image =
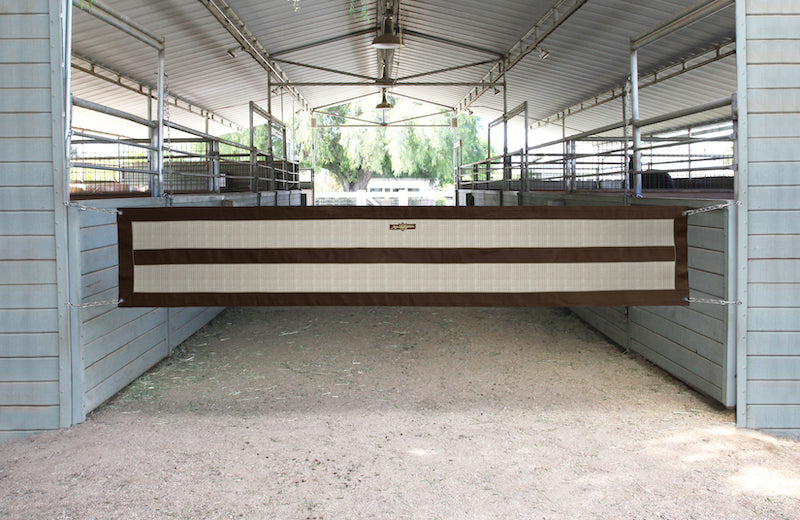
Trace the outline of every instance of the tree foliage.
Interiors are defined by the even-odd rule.
[[[302,167],[312,167],[312,144],[316,136],[316,167],[331,171],[345,192],[365,189],[372,176],[394,176],[428,178],[439,184],[453,183],[453,148],[454,138],[462,140],[462,162],[467,163],[483,159],[486,155],[486,143],[479,135],[479,122],[476,116],[460,115],[455,135],[450,125],[450,112],[437,113],[419,103],[395,99],[395,107],[385,112],[373,108],[374,99],[367,99],[335,107],[316,114],[318,125],[314,130],[307,117],[298,120],[297,134]],[[363,125],[362,121],[398,121],[408,119],[408,125],[438,125],[400,127]],[[345,128],[336,125],[352,125]]]

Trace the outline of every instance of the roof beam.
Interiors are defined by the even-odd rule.
[[[303,109],[310,110],[310,105],[298,90],[292,86],[288,86],[289,78],[271,58],[269,54],[245,24],[235,13],[225,0],[199,0],[241,46],[249,54],[268,72],[287,85],[289,92],[297,101]]]
[[[402,29],[403,37],[408,35],[458,47],[483,53],[490,54],[499,58],[503,56],[503,54],[499,52],[465,43],[452,40],[408,29]]]
[[[410,75],[398,78],[397,77],[397,81],[403,81],[414,78],[432,75],[440,73],[458,70],[468,68],[474,67],[491,63],[493,63],[497,60],[485,60],[483,61],[477,62],[456,66]]]
[[[497,80],[533,51],[551,34],[582,7],[589,0],[558,0],[554,6],[546,12],[526,34],[513,45],[509,50],[482,79],[480,85],[472,89],[457,105],[459,111],[465,110],[487,91],[497,84]]]
[[[367,80],[371,80],[375,79],[369,76],[329,68],[313,65],[287,60],[277,59],[272,60],[279,63],[286,64],[318,70],[326,72],[354,77]]]
[[[650,73],[639,77],[639,89],[655,85],[667,80],[736,54],[736,44],[734,40],[728,40],[717,45],[712,49],[695,54]],[[573,115],[625,96],[625,86],[620,86],[599,94],[588,100],[569,107],[551,116],[534,122],[532,126],[540,127],[557,122],[568,116]]]
[[[673,16],[645,30],[631,38],[631,51],[636,50],[692,24],[716,13],[730,6],[734,5],[735,0],[701,0],[681,11],[680,11]]]
[[[119,87],[156,100],[155,87],[125,75],[107,66],[98,63],[86,57],[73,53],[71,63],[72,68]],[[225,118],[206,108],[174,95],[167,93],[165,101],[166,103],[240,132],[244,130],[243,127]]]
[[[485,85],[485,82],[399,82],[391,81],[350,82],[286,82],[272,83],[272,87],[284,87],[289,88],[301,86],[312,86],[317,87],[332,86],[341,87],[364,86],[376,86],[382,88],[411,87],[457,86],[461,86],[476,87]],[[496,81],[491,84],[493,86],[506,86],[502,81]]]
[[[274,52],[270,55],[274,58],[278,56],[312,48],[363,35],[374,33],[374,28],[369,28],[360,30],[318,41]]]

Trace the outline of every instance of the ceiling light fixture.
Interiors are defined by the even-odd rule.
[[[394,105],[389,102],[388,101],[386,95],[386,89],[383,89],[382,97],[382,101],[376,105],[376,109],[390,109],[394,107]]]
[[[240,52],[244,50],[245,49],[241,46],[237,46],[229,49],[226,51],[228,55],[232,58],[235,58],[238,54]]]
[[[390,50],[402,48],[402,39],[395,29],[394,18],[392,10],[387,7],[383,25],[382,33],[375,38],[372,43],[372,47],[376,49],[386,49]]]
[[[540,59],[543,60],[547,59],[549,57],[550,53],[549,51],[543,48],[539,48],[538,50],[538,54]]]

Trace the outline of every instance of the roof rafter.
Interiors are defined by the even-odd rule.
[[[107,66],[99,63],[87,57],[72,53],[71,67],[84,73],[113,84],[119,87],[144,96],[148,96],[152,99],[156,99],[156,87],[126,75]],[[200,116],[237,131],[244,131],[243,127],[204,107],[172,94],[166,93],[166,103],[194,114]]]
[[[225,0],[199,0],[241,46],[249,54],[269,73],[272,74],[282,82],[286,84],[290,81],[288,77],[272,59],[267,51]],[[303,109],[310,109],[310,104],[295,87],[288,87],[290,93],[300,104]]]
[[[554,6],[548,10],[524,36],[517,41],[494,67],[482,77],[480,85],[473,88],[457,105],[459,111],[465,110],[481,96],[495,85],[502,76],[538,47],[542,42],[585,4],[589,0],[558,0]]]

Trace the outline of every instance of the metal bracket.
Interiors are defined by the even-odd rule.
[[[686,216],[690,216],[696,214],[719,210],[726,208],[730,206],[740,206],[742,202],[738,200],[732,202],[721,204],[701,207],[687,210],[682,212],[682,215]]]
[[[89,302],[74,304],[70,302],[66,303],[69,307],[84,308],[96,307],[100,306],[113,305],[117,305],[123,302],[123,299],[111,299],[113,300],[108,300]]]
[[[688,297],[683,300],[689,303],[698,303],[720,305],[741,305],[742,301],[731,301],[715,299],[708,299]]]
[[[76,203],[65,201],[63,206],[76,208],[82,211],[91,211],[109,214],[117,215],[121,215],[122,211],[118,209],[114,209],[100,208],[89,206],[81,205]]]

